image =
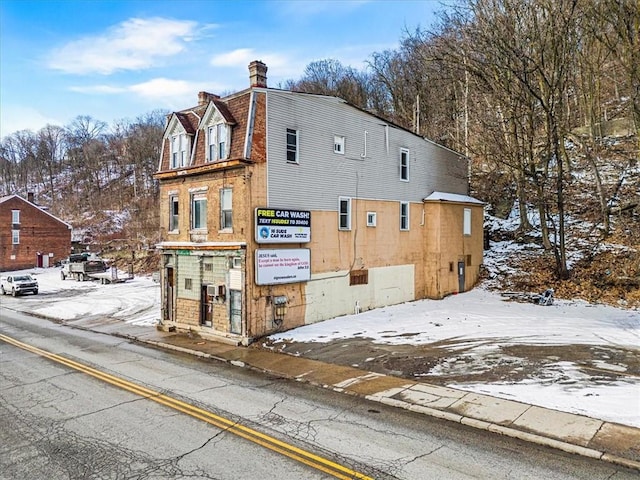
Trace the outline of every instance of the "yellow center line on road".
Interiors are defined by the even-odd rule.
[[[348,480],[352,479],[373,480],[371,477],[292,445],[223,417],[142,386],[93,368],[78,362],[19,341],[10,337],[0,334],[0,340],[17,347],[59,363],[152,401],[161,404],[227,431],[280,454],[340,479]]]

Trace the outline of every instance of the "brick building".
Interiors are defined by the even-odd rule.
[[[468,158],[351,105],[340,98],[267,88],[266,65],[257,61],[249,64],[249,88],[223,98],[201,91],[196,106],[169,115],[156,177],[160,183],[162,319],[163,328],[195,331],[203,335],[247,344],[264,335],[337,316],[422,298],[438,298],[474,287],[483,257],[483,203],[469,196]]]
[[[49,267],[69,256],[71,245],[71,226],[52,215],[34,203],[31,193],[28,201],[17,195],[12,195],[0,198],[0,271],[17,270],[36,267]]]

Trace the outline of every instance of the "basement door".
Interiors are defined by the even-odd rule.
[[[208,287],[210,287],[206,284],[201,286],[200,316],[200,325],[212,327],[213,323],[213,297],[209,295]]]
[[[37,255],[37,267],[40,268],[48,268],[49,266],[49,256],[45,254],[38,252]]]
[[[175,284],[174,269],[170,267],[166,268],[165,281],[165,287],[164,310],[164,320],[170,321],[174,321],[174,298]]]
[[[458,292],[461,293],[465,291],[465,262],[463,261],[459,261],[458,264],[458,277],[459,285]]]

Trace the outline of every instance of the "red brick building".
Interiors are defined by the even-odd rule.
[[[16,194],[0,198],[0,271],[17,270],[36,267],[50,267],[68,256],[71,248],[71,226],[33,203],[31,194],[28,201]]]

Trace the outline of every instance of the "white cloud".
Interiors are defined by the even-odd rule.
[[[161,101],[160,100],[178,97],[188,97],[195,101],[197,91],[221,91],[223,87],[211,83],[195,82],[190,82],[182,80],[173,80],[165,78],[156,78],[149,81],[129,86],[127,90],[143,97]]]
[[[181,21],[162,18],[152,18],[148,19],[132,18],[113,27],[102,35],[87,37],[71,42],[53,51],[48,63],[50,68],[76,74],[98,73],[107,75],[119,70],[139,70],[149,68],[155,65],[158,59],[176,55],[184,51],[188,42],[195,36],[197,23],[192,21]]]
[[[287,58],[285,56],[277,54],[259,54],[253,49],[243,48],[216,55],[211,60],[211,65],[217,67],[240,67],[247,68],[250,63],[255,60],[259,60],[263,62],[269,67],[282,67],[288,64]]]
[[[60,120],[47,116],[41,112],[34,108],[14,105],[4,105],[0,112],[0,138],[3,138],[15,132],[22,130],[29,130],[36,132],[48,124],[55,125],[61,124]]]
[[[140,97],[151,99],[155,101],[178,96],[195,96],[195,92],[203,90],[210,91],[221,91],[226,87],[219,85],[210,83],[198,82],[191,82],[183,80],[178,80],[159,77],[140,83],[121,87],[117,86],[106,85],[74,86],[69,89],[75,92],[89,94],[107,95],[134,94]]]
[[[127,90],[126,88],[110,86],[108,85],[95,85],[91,86],[73,86],[69,89],[74,92],[89,94],[116,94],[126,92]]]
[[[124,86],[97,85],[89,86],[79,86],[71,87],[71,91],[92,95],[121,95],[129,103],[134,102],[175,110],[180,110],[190,105],[195,105],[198,91],[221,92],[227,87],[209,82],[193,82],[159,77],[140,83]]]

